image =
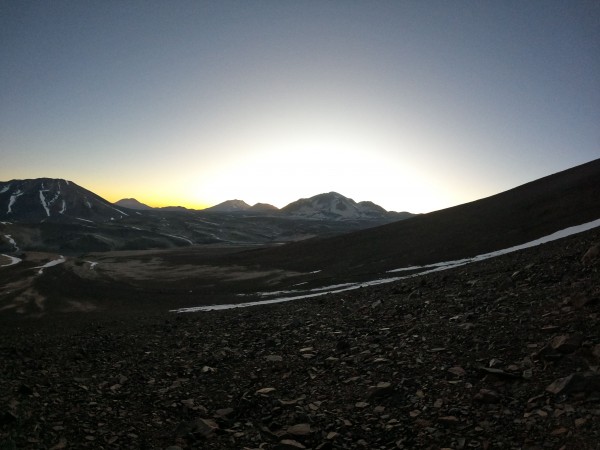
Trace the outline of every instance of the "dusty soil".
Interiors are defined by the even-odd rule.
[[[393,284],[295,302],[250,308],[177,315],[160,308],[142,308],[141,299],[131,299],[139,309],[118,308],[101,312],[48,314],[38,319],[0,315],[0,449],[120,448],[125,449],[304,449],[472,449],[596,449],[600,438],[600,260],[581,262],[582,256],[600,237],[600,232],[592,231],[514,254]]]

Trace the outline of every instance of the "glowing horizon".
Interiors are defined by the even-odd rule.
[[[369,200],[389,210],[419,213],[441,209],[485,197],[595,159],[600,155],[600,57],[598,53],[600,9],[582,1],[539,3],[424,2],[274,2],[182,1],[172,8],[161,2],[47,3],[12,2],[0,14],[3,42],[0,59],[0,179],[51,177],[69,179],[111,201],[132,197],[151,206],[209,207],[234,198],[282,207],[298,199],[333,191],[358,201]]]

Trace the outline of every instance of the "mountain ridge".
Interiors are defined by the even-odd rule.
[[[406,211],[402,212],[388,211],[371,201],[356,202],[352,199],[333,191],[328,193],[321,193],[308,198],[301,198],[280,209],[268,203],[257,203],[251,206],[243,200],[235,199],[225,201],[213,206],[196,211],[215,212],[225,212],[229,213],[242,212],[271,213],[282,213],[290,216],[326,220],[349,220],[378,219],[389,217],[407,218],[414,215]],[[173,207],[153,208],[132,198],[125,198],[114,203],[119,206],[137,210],[149,210],[153,209],[172,210],[184,210],[184,207]]]

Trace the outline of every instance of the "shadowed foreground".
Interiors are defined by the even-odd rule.
[[[292,303],[199,314],[142,316],[57,315],[36,320],[14,319],[0,323],[0,448],[153,448],[369,449],[460,448],[507,449],[593,449],[600,440],[600,260],[593,259],[584,264],[580,261],[588,248],[600,239],[600,231],[593,231],[494,259],[397,283]]]

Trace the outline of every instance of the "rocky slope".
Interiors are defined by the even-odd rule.
[[[244,309],[185,315],[141,313],[137,316],[70,314],[38,321],[0,318],[0,449],[38,449],[42,448],[201,449],[596,449],[600,440],[600,262],[596,256],[582,257],[600,238],[600,231],[595,230],[534,248],[451,270],[417,277],[394,284],[302,301]]]

